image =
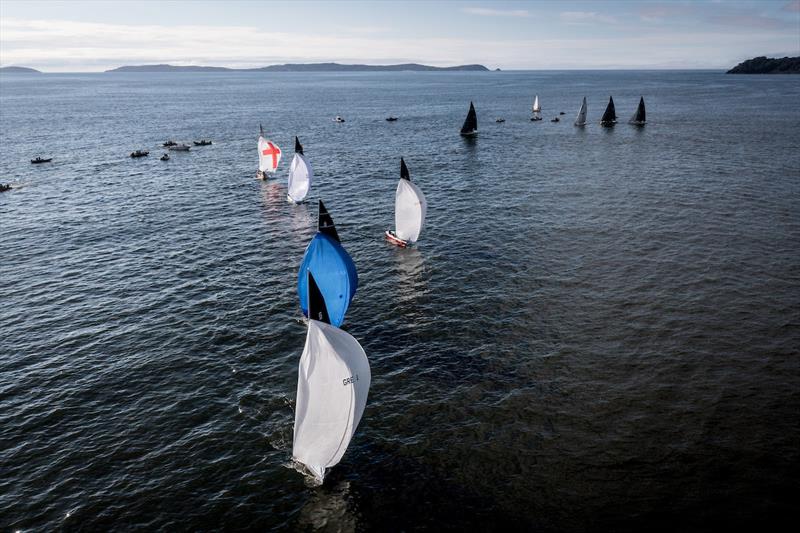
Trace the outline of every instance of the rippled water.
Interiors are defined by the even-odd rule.
[[[377,529],[704,530],[763,524],[796,511],[800,474],[800,205],[800,77],[728,76],[715,72],[507,72],[501,73],[257,74],[128,74],[5,76],[0,80],[0,180],[18,187],[0,195],[0,430],[0,527],[7,529]],[[289,465],[297,366],[305,337],[294,288],[296,269],[315,228],[315,205],[287,205],[285,179],[294,135],[299,135],[317,177],[310,197],[324,199],[359,270],[360,284],[344,325],[366,348],[374,379],[365,415],[349,450],[321,488],[310,487]],[[393,197],[401,154],[429,200],[428,225],[417,248],[400,250],[381,240],[393,222]],[[277,180],[255,181],[255,139],[260,122],[287,154]],[[212,138],[215,144],[158,161],[161,141]],[[477,106],[481,134],[471,143],[457,134],[471,98]],[[596,124],[611,93],[623,123],[607,131]],[[644,94],[650,122],[643,130],[624,125]],[[581,131],[571,125],[583,96],[588,96],[590,126]],[[543,101],[545,122],[527,120],[534,93]],[[35,155],[53,156],[52,165],[29,165]],[[149,148],[150,158],[132,160],[128,152]],[[567,113],[558,125],[546,121],[561,110]]]

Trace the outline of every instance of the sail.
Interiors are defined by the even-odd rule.
[[[401,157],[401,178],[396,189],[395,214],[396,236],[401,239],[413,243],[417,241],[424,225],[427,208],[427,203],[424,195],[417,185],[411,182],[404,160]]]
[[[615,108],[612,96],[610,99],[606,109],[601,119],[601,124],[608,125],[614,124],[617,118],[615,112]]]
[[[297,289],[302,311],[305,316],[309,316],[308,305],[308,273],[313,274],[320,292],[325,300],[330,323],[337,327],[343,323],[348,308],[356,292],[358,284],[358,277],[355,265],[349,255],[336,238],[322,230],[329,227],[335,232],[330,217],[321,204],[320,213],[321,222],[325,217],[331,221],[330,226],[321,226],[320,231],[316,234],[307,247],[299,270]]]
[[[535,113],[537,113],[541,111],[538,95],[536,95],[535,98],[534,105],[533,103],[532,111]]]
[[[643,97],[640,97],[640,101],[636,111],[629,122],[632,124],[641,125],[646,124],[646,117],[645,106],[644,102]]]
[[[346,450],[362,417],[368,396],[371,379],[371,372],[365,352],[356,339],[349,334],[323,321],[309,319],[307,337],[299,365],[292,453],[295,460],[305,465],[320,483],[324,481],[326,470],[339,462]],[[314,278],[310,273],[307,281],[312,290],[316,285]],[[314,306],[313,300],[309,303]]]
[[[287,195],[289,200],[296,203],[299,203],[305,200],[311,185],[313,177],[313,171],[304,156],[302,146],[296,136],[295,154],[291,163],[288,180],[288,188]]]
[[[318,229],[318,231],[331,237],[337,242],[341,242],[337,232],[332,218],[325,207],[323,201],[319,200]]]
[[[477,132],[477,118],[474,106],[471,101],[468,114],[464,122],[460,132],[462,134],[471,134]]]
[[[586,124],[587,104],[586,97],[584,97],[582,103],[581,107],[575,121],[575,126],[583,126]]]
[[[274,172],[276,169],[280,161],[282,153],[280,149],[271,141],[260,135],[258,139],[259,163],[259,170],[262,172]]]

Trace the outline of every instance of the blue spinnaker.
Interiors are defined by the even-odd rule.
[[[330,321],[333,326],[339,327],[344,320],[345,315],[351,301],[356,292],[358,281],[358,277],[355,265],[349,255],[339,242],[327,235],[318,232],[309,244],[307,248],[299,270],[297,287],[300,305],[304,315],[308,317],[308,271],[310,270],[324,299]]]

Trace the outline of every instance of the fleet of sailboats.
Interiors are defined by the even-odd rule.
[[[424,225],[427,209],[427,202],[425,196],[416,184],[411,182],[409,172],[403,158],[401,158],[400,172],[401,176],[395,193],[395,230],[386,230],[385,235],[388,241],[401,247],[405,247],[417,241]]]
[[[307,320],[307,331],[304,349],[299,361],[292,452],[293,460],[319,484],[323,483],[327,472],[341,460],[353,437],[365,410],[371,381],[371,370],[365,351],[354,337],[340,329],[358,286],[358,275],[354,262],[342,245],[335,225],[323,202],[319,199],[317,232],[308,244],[298,271],[297,291],[301,309]],[[411,179],[405,160],[400,158],[400,178],[395,193],[395,229],[384,232],[387,241],[405,248],[417,242],[425,225],[427,201],[422,191]],[[306,201],[313,178],[313,171],[305,156],[302,144],[295,136],[295,153],[289,169],[287,199],[294,204]],[[264,177],[277,169],[281,156],[280,149],[265,137],[262,127],[258,141],[259,151],[259,173]],[[460,134],[470,136],[477,134],[477,117],[472,101]],[[601,121],[603,127],[617,123],[613,97],[609,101]],[[647,123],[643,96],[629,123],[639,126]],[[587,125],[587,100],[584,96],[574,124],[581,127]],[[541,108],[537,94],[532,109],[535,117],[540,116]]]

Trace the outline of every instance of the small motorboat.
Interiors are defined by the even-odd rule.
[[[52,158],[46,158],[36,157],[35,159],[31,159],[31,163],[34,164],[48,163],[52,161]]]
[[[144,157],[149,155],[149,151],[137,150],[133,152],[130,155],[131,158],[135,158]]]
[[[565,115],[566,113],[562,111],[562,112],[559,113],[559,115]]]
[[[553,118],[549,121],[555,123],[560,122],[560,120],[558,116],[557,116]]]
[[[399,118],[394,116],[390,116],[385,119],[385,120],[391,122],[399,120],[397,119]]]
[[[505,121],[505,119],[503,118],[497,118],[495,122],[498,123],[504,123]]]
[[[5,192],[11,190],[12,188],[10,184],[0,184],[0,192]]]
[[[161,145],[164,147],[169,147],[174,146],[178,143],[172,140],[168,140]]]
[[[200,141],[193,141],[193,144],[196,146],[207,146],[212,144],[212,141],[210,140],[201,139]]]
[[[332,120],[335,122],[339,123],[343,123],[346,121],[341,116],[337,116]]]
[[[539,114],[535,115],[529,120],[534,121],[542,121],[543,119]]]
[[[160,158],[161,161],[166,161],[170,159],[170,158],[169,154],[165,153]]]
[[[190,146],[186,144],[182,143],[168,147],[170,151],[188,151],[190,150]]]

